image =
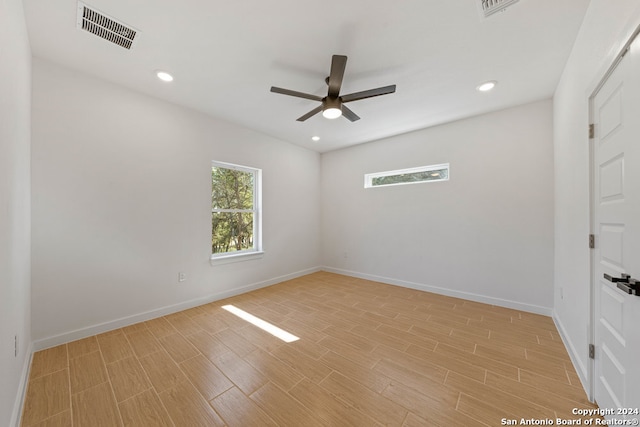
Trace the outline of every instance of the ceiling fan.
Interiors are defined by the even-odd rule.
[[[360,119],[353,111],[344,105],[345,103],[387,94],[394,93],[396,89],[396,85],[392,85],[349,94],[340,96],[340,91],[346,66],[347,57],[342,55],[333,55],[332,60],[330,74],[325,80],[328,86],[328,92],[327,96],[323,97],[318,96],[272,86],[270,90],[272,92],[311,100],[320,101],[321,105],[315,108],[297,119],[297,121],[303,122],[321,111],[325,118],[334,119],[342,115],[352,122],[356,121]]]

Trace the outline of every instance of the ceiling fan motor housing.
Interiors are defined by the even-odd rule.
[[[329,109],[331,108],[340,109],[341,111],[342,104],[339,98],[337,97],[330,97],[328,96],[323,98],[323,110]]]

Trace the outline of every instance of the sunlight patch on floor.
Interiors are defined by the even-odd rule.
[[[291,334],[263,320],[232,305],[226,305],[221,307],[231,313],[256,326],[278,338],[288,343],[299,340],[299,337]]]

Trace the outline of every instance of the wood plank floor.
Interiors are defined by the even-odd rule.
[[[493,426],[504,425],[502,420],[574,418],[572,408],[595,408],[588,401],[552,320],[547,317],[324,272],[319,272],[270,287],[34,353],[22,420],[22,426],[94,426],[241,426]],[[222,309],[221,305],[231,304],[301,338],[288,344]]]

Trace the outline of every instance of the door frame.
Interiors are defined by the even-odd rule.
[[[631,45],[640,34],[640,24],[628,38],[617,54],[610,63],[605,64],[606,69],[591,91],[588,100],[588,104],[589,112],[588,116],[589,120],[588,126],[594,122],[594,101],[597,94],[602,88],[621,61],[624,56],[629,50]],[[589,318],[588,333],[589,343],[596,345],[596,351],[599,351],[595,341],[597,318],[596,320],[595,295],[599,278],[595,278],[595,254],[593,248],[589,248],[589,266],[590,284],[589,295],[590,299],[589,304]],[[596,236],[595,245],[599,244],[596,232],[595,218],[596,198],[594,182],[595,172],[594,164],[595,160],[594,155],[594,139],[588,136],[589,158],[589,224],[590,234]],[[593,358],[588,360],[587,373],[587,396],[590,402],[595,402],[595,396],[596,380],[595,376],[596,360]]]

